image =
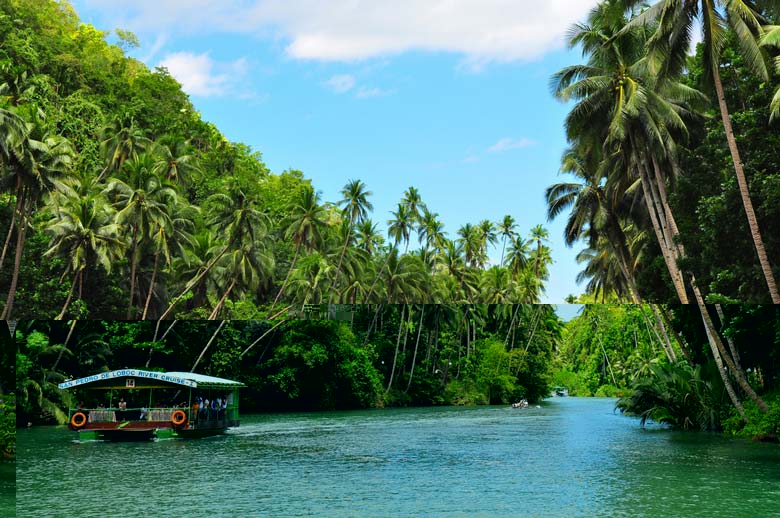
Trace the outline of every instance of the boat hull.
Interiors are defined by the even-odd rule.
[[[137,442],[171,438],[194,439],[219,435],[224,433],[230,428],[239,426],[239,420],[221,420],[175,427],[169,422],[152,423],[148,422],[112,423],[90,424],[78,431],[78,437],[80,441],[89,441],[93,440],[117,442]]]

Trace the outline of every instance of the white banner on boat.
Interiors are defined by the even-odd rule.
[[[102,373],[74,380],[64,382],[57,386],[61,389],[66,389],[95,382],[118,378],[130,377],[131,378],[141,378],[160,381],[170,383],[196,388],[198,384],[194,381],[160,372],[155,372],[131,369],[120,370]]]

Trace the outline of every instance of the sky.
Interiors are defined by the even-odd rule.
[[[373,219],[384,228],[408,186],[416,187],[430,210],[439,214],[451,239],[461,225],[513,216],[525,237],[534,225],[543,224],[549,231],[553,263],[543,302],[562,303],[567,295],[584,291],[574,280],[580,269],[575,260],[576,252],[563,244],[565,216],[548,223],[543,190],[552,183],[567,180],[557,172],[566,142],[562,123],[568,109],[553,98],[548,87],[551,74],[582,59],[577,51],[565,49],[565,33],[573,23],[583,20],[597,0],[356,0],[186,0],[75,0],[74,5],[82,20],[106,31],[118,28],[134,31],[142,45],[130,53],[151,67],[164,66],[183,86],[204,119],[213,122],[230,140],[242,142],[259,151],[273,172],[301,169],[326,201],[339,201],[341,188],[351,179],[362,179],[372,193]],[[492,264],[501,261],[501,241],[489,252]]]

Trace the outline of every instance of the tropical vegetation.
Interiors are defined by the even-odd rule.
[[[777,116],[779,88],[778,2],[673,0],[646,2],[633,0],[604,0],[595,7],[585,22],[572,27],[567,39],[572,48],[581,48],[584,62],[564,68],[551,79],[553,95],[572,106],[565,123],[569,146],[562,158],[561,172],[568,178],[547,189],[548,217],[566,217],[566,243],[584,246],[578,257],[584,268],[579,278],[587,282],[587,293],[626,302],[698,303],[761,302],[780,303],[776,279],[780,271],[780,234],[776,222],[780,205],[780,134]],[[703,40],[693,47],[692,36],[699,30]]]
[[[552,264],[547,232],[540,224],[524,234],[510,214],[497,222],[483,220],[450,230],[414,186],[408,188],[387,220],[373,213],[371,188],[359,179],[347,179],[339,199],[326,201],[301,171],[270,172],[260,153],[242,144],[229,142],[215,126],[203,120],[179,85],[164,68],[152,70],[123,52],[138,42],[128,31],[103,32],[81,22],[69,2],[49,0],[0,0],[0,235],[4,236],[0,264],[0,299],[2,318],[266,318],[292,307],[323,303],[538,303]],[[489,257],[501,245],[501,259]]]
[[[640,417],[642,423],[652,421],[683,429],[722,430],[730,434],[777,441],[780,421],[780,308],[774,305],[716,305],[705,308],[712,312],[716,333],[727,347],[713,355],[707,330],[697,305],[609,305],[586,305],[580,315],[566,324],[555,358],[553,384],[568,386],[572,395],[618,396],[617,408],[628,414]]]
[[[63,422],[75,397],[83,399],[91,396],[58,390],[57,385],[64,380],[127,367],[168,371],[192,371],[240,380],[249,387],[241,392],[243,410],[248,412],[271,411],[351,409],[401,405],[445,405],[509,404],[522,398],[535,402],[549,395],[550,367],[563,325],[551,306],[539,305],[426,305],[422,304],[335,306],[311,306],[297,317],[270,321],[236,320],[231,321],[183,320],[160,321],[20,320],[16,328],[19,423]]]

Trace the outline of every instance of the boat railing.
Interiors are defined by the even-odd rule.
[[[214,421],[238,421],[238,408],[232,406],[225,408],[202,408],[198,405],[194,405],[190,408],[182,407],[160,408],[151,408],[145,407],[121,409],[117,408],[77,408],[69,410],[69,422],[74,414],[80,412],[86,414],[88,423],[107,423],[127,421],[141,421],[168,422],[172,420],[173,413],[179,410],[184,411],[187,416],[187,421],[195,424]]]

